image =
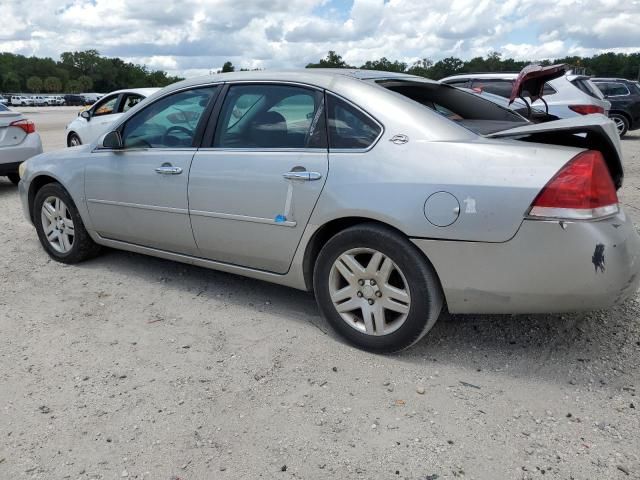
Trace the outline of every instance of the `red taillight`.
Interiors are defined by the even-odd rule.
[[[582,115],[593,114],[597,113],[604,114],[605,111],[603,107],[598,106],[594,105],[569,105],[569,109],[577,113]]]
[[[530,212],[530,216],[574,219],[593,219],[613,214],[618,212],[618,199],[615,187],[603,157],[599,151],[589,150],[579,154],[566,164],[546,185],[534,201]]]
[[[21,128],[24,132],[28,134],[33,133],[36,131],[35,125],[32,121],[24,119],[22,120],[15,121],[10,124],[10,126]]]

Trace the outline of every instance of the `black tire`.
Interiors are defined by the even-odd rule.
[[[10,173],[12,174],[8,174],[7,177],[14,185],[18,185],[19,181],[20,181],[20,177],[18,173]]]
[[[67,144],[68,147],[78,146],[82,144],[80,137],[75,133],[73,132],[68,135]],[[73,143],[76,142],[75,144]]]
[[[629,121],[625,115],[617,113],[610,113],[609,118],[615,122],[618,130],[619,136],[622,137],[628,132],[629,126]]]
[[[34,222],[40,242],[45,250],[51,258],[59,262],[70,264],[81,262],[97,255],[102,248],[92,240],[85,228],[76,206],[72,199],[65,189],[58,183],[50,183],[45,185],[37,192],[34,200],[33,213]],[[56,197],[63,201],[66,205],[73,223],[74,236],[71,248],[68,252],[62,253],[55,250],[48,240],[45,234],[41,214],[43,204],[48,197]]]
[[[433,327],[441,312],[444,298],[439,280],[435,271],[423,254],[406,238],[392,229],[373,223],[365,223],[343,230],[331,238],[322,248],[315,262],[314,275],[314,291],[321,313],[338,333],[359,348],[376,353],[389,353],[403,350],[418,342]],[[330,292],[330,275],[334,263],[343,253],[359,248],[375,250],[392,260],[404,276],[411,300],[406,319],[396,330],[384,335],[370,335],[351,326],[341,317],[333,303]]]

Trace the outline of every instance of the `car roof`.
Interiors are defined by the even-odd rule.
[[[625,82],[635,82],[634,80],[630,80],[622,78],[615,78],[597,77],[593,77],[589,80],[596,82],[608,81]]]
[[[440,80],[443,81],[458,79],[498,79],[513,80],[518,77],[518,73],[497,72],[493,73],[468,73],[456,75],[448,76]]]
[[[168,87],[172,90],[209,83],[240,81],[280,81],[309,84],[322,88],[330,89],[338,80],[367,80],[402,79],[433,83],[438,82],[417,76],[394,72],[353,69],[333,69],[310,68],[306,69],[245,71],[224,73],[191,78],[174,84]]]

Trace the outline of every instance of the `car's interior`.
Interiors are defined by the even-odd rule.
[[[411,99],[434,111],[452,121],[478,134],[487,134],[528,124],[527,120],[520,115],[491,101],[449,85],[443,84],[398,80],[383,80],[376,83],[388,89]]]
[[[122,134],[124,148],[184,148],[191,147],[194,135],[200,118],[209,101],[213,88],[206,88],[177,93],[157,102],[133,117],[125,124]]]
[[[264,86],[252,87],[246,86],[231,90],[226,99],[218,120],[213,146],[223,148],[305,148],[310,142],[311,123],[314,119],[321,97],[309,90],[292,87]]]

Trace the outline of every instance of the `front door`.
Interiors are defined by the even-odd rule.
[[[328,171],[328,157],[322,92],[311,88],[281,84],[239,84],[230,86],[217,118],[215,133],[210,148],[201,148],[196,154],[192,163],[189,184],[189,206],[192,226],[200,256],[222,262],[278,273],[286,273],[312,211],[323,187]]]
[[[102,237],[179,253],[195,254],[196,250],[188,214],[187,186],[190,166],[196,150],[194,144],[197,140],[198,127],[203,118],[203,113],[208,103],[213,101],[217,87],[207,87],[181,91],[159,99],[138,112],[124,123],[120,128],[124,148],[115,150],[96,149],[91,155],[85,170],[85,194],[91,221],[95,229]]]

